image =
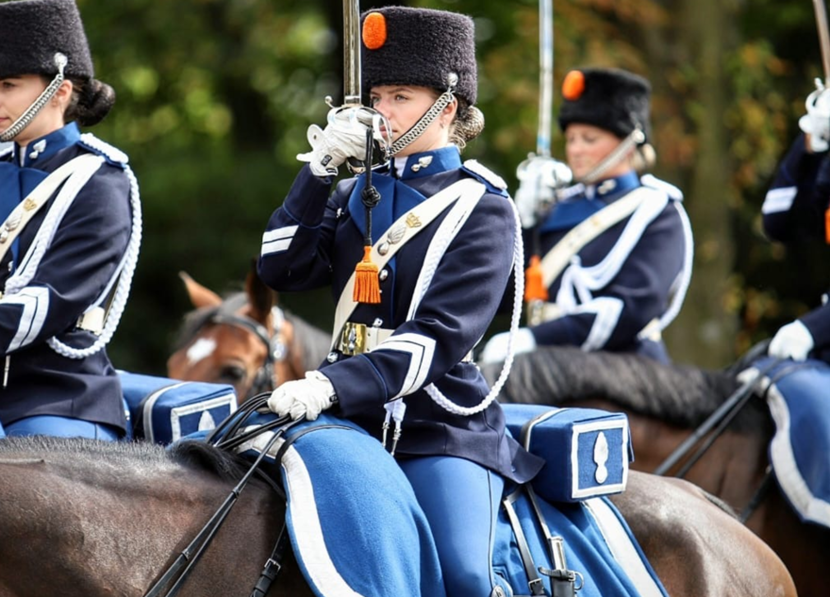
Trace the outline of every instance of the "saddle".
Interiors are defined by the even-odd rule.
[[[286,522],[293,551],[309,585],[319,597],[398,597],[402,595],[446,596],[442,573],[429,524],[402,470],[379,442],[353,423],[324,413],[315,421],[291,425],[274,443],[274,429],[254,435],[250,431],[258,426],[268,427],[276,416],[258,413],[244,425],[248,440],[237,448],[245,457],[260,458],[266,448],[264,471],[280,476],[287,498]],[[568,596],[579,590],[580,597],[598,597],[602,595],[662,597],[667,595],[617,510],[605,496],[624,489],[630,455],[626,417],[591,409],[557,409],[512,404],[506,411],[509,428],[530,449],[544,456],[548,463],[531,485],[507,488],[500,512],[493,554],[493,571],[513,592],[500,594]]]

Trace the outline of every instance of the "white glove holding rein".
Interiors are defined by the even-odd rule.
[[[337,402],[336,393],[329,379],[319,371],[314,370],[306,372],[305,379],[286,382],[274,390],[267,403],[270,410],[280,416],[290,415],[293,421],[304,417],[310,421],[316,420],[321,412],[329,408]]]

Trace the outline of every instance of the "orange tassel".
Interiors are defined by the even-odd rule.
[[[372,246],[365,246],[363,260],[356,265],[356,276],[353,295],[353,300],[360,303],[377,304],[381,303],[378,273],[378,266],[371,261]]]
[[[825,239],[827,244],[830,244],[830,209],[829,207],[825,213],[825,235],[826,235]]]
[[[543,283],[543,274],[539,255],[533,255],[530,260],[530,264],[525,273],[525,291],[524,298],[527,303],[537,300],[544,301],[548,301],[548,292]]]

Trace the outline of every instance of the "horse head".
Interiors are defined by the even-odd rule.
[[[180,274],[195,310],[187,315],[174,352],[167,361],[168,376],[175,379],[229,384],[233,386],[240,402],[258,393],[272,391],[279,383],[303,377],[305,370],[302,360],[302,351],[294,350],[296,337],[294,325],[277,304],[277,294],[263,283],[253,269],[247,275],[244,293],[238,293],[224,299],[215,292],[200,284],[184,272]]]

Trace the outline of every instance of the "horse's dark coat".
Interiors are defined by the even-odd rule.
[[[201,441],[181,441],[166,449],[150,442],[100,442],[79,438],[61,438],[44,436],[6,437],[0,444],[0,462],[8,465],[19,461],[15,456],[25,453],[28,457],[20,463],[31,464],[33,458],[71,463],[72,467],[94,467],[106,462],[111,470],[117,473],[119,466],[130,467],[173,467],[180,465],[192,470],[208,473],[223,481],[238,481],[250,465],[244,460]]]

